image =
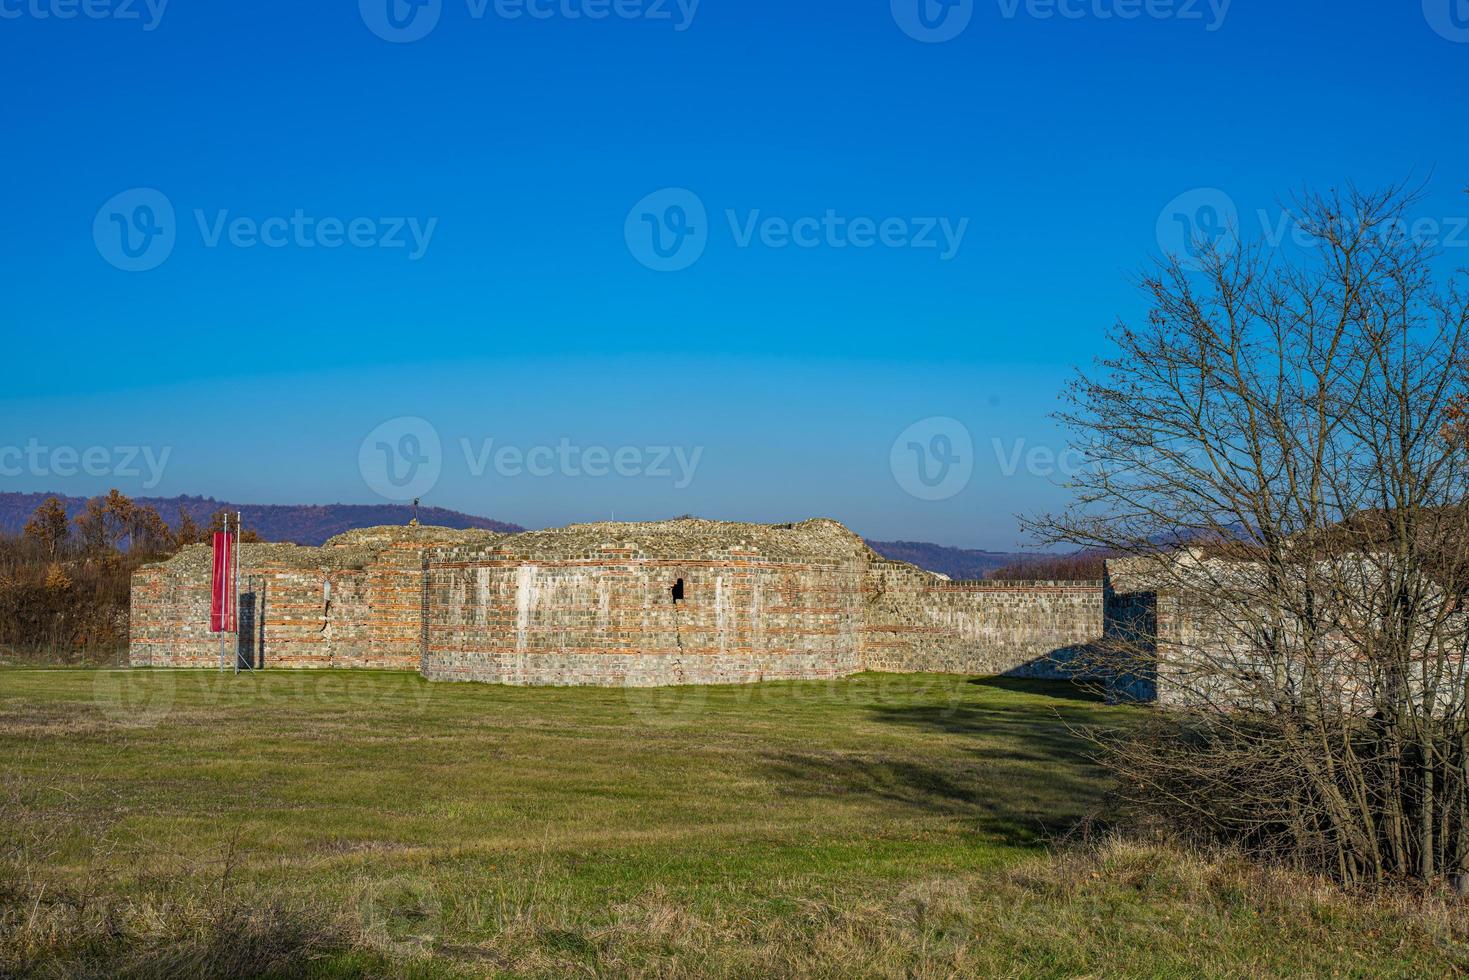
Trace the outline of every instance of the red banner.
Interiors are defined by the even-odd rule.
[[[231,633],[236,631],[236,619],[234,571],[233,535],[216,532],[213,536],[213,567],[210,624],[210,632],[215,633]]]

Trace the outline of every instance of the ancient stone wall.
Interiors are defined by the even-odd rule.
[[[901,672],[935,672],[989,675],[998,674],[1058,679],[1075,676],[1067,665],[1099,638],[1103,631],[1102,587],[1100,582],[949,582],[902,563],[881,561],[872,564],[864,628],[864,661],[868,670]]]
[[[385,528],[351,532],[318,549],[283,545],[245,545],[241,550],[241,578],[262,614],[253,654],[266,667],[373,667],[420,670],[431,679],[526,684],[649,686],[834,678],[867,669],[1061,677],[1067,661],[1104,632],[1101,583],[955,582],[873,554],[853,532],[830,520],[762,526],[682,519],[654,524],[593,524],[512,535],[424,528]],[[135,665],[204,667],[218,664],[218,639],[208,633],[209,549],[199,546],[136,573],[133,596],[132,657]]]
[[[430,678],[520,684],[603,684],[637,687],[679,684],[745,683],[771,679],[844,677],[861,669],[859,628],[865,563],[860,546],[837,536],[830,521],[820,527],[763,533],[748,526],[681,520],[682,527],[587,525],[543,537],[519,535],[488,549],[444,549],[429,556],[428,641],[423,673]]]
[[[1130,571],[1127,560],[1107,562],[1104,586],[1104,621],[1103,646],[1112,652],[1106,659],[1113,664],[1105,679],[1110,698],[1119,701],[1152,701],[1157,699],[1158,683],[1157,646],[1160,610],[1157,593]],[[1165,606],[1164,620],[1169,616]]]
[[[241,609],[252,607],[258,611],[255,628],[243,644],[257,667],[343,667],[419,669],[422,636],[423,556],[428,548],[463,537],[492,538],[487,532],[448,532],[434,528],[398,528],[351,532],[333,539],[320,549],[284,544],[243,544],[240,549]],[[131,663],[136,666],[211,667],[220,663],[219,637],[208,632],[211,568],[209,546],[196,544],[164,563],[142,567],[134,576],[130,611]]]

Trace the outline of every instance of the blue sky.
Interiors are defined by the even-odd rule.
[[[0,0],[0,173],[7,203],[0,249],[0,323],[12,367],[0,399],[0,490],[206,494],[251,502],[374,502],[415,489],[429,502],[534,526],[685,514],[766,521],[835,516],[865,534],[1008,550],[1021,543],[1014,514],[1064,502],[1064,438],[1047,419],[1069,372],[1102,353],[1105,328],[1142,310],[1130,278],[1167,244],[1168,208],[1229,202],[1247,235],[1275,225],[1293,188],[1426,180],[1421,213],[1442,232],[1451,265],[1469,257],[1468,1],[1266,3],[1258,0],[980,0],[926,11],[944,40],[921,41],[914,0],[684,0],[448,0],[393,12],[420,40],[388,40],[387,0],[226,4],[174,0]],[[648,237],[654,229],[681,248],[664,272]],[[162,465],[126,464],[132,446]]]

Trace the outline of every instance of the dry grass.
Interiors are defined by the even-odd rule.
[[[209,675],[136,673],[126,689],[88,672],[0,672],[0,976],[279,976],[283,977],[716,976],[1446,975],[1469,968],[1462,908],[1443,898],[1346,895],[1324,882],[1167,846],[1116,841],[1049,850],[1045,841],[1097,809],[1106,788],[1067,726],[1129,722],[1130,712],[1094,704],[1065,688],[918,677],[710,692],[660,713],[619,693],[428,686],[410,675],[277,676],[224,683]]]

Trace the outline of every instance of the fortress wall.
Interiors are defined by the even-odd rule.
[[[362,648],[354,654],[352,666],[386,669],[416,670],[420,668],[423,630],[424,570],[424,548],[400,542],[384,550],[366,570],[365,583],[369,604],[365,612],[366,631]]]
[[[311,566],[253,558],[248,544],[241,551],[242,612],[252,596],[262,614],[244,642],[248,655],[270,667],[372,667],[416,670],[419,660],[419,605],[421,597],[421,560],[416,553],[402,567],[394,563],[360,569]],[[130,611],[130,662],[135,666],[182,667],[214,667],[220,663],[219,636],[208,632],[211,573],[204,548],[204,561],[171,562],[142,568],[134,575]],[[408,622],[401,610],[404,593],[412,595],[413,617]],[[387,599],[380,608],[372,596],[375,583]],[[234,637],[226,641],[233,650]]]
[[[1105,607],[1104,643],[1112,645],[1117,666],[1108,681],[1109,697],[1122,701],[1152,701],[1157,699],[1158,681],[1157,647],[1160,609],[1156,593],[1134,581],[1126,574],[1118,574],[1119,567],[1126,568],[1126,560],[1107,562],[1104,597]],[[1116,656],[1116,650],[1125,651],[1121,657]],[[1165,605],[1164,620],[1166,625],[1168,617]]]
[[[151,565],[138,569],[133,575],[129,609],[130,663],[134,666],[175,667],[217,665],[219,661],[219,639],[208,632],[209,610],[209,581],[206,575],[201,587],[168,565]]]
[[[869,595],[864,632],[864,659],[868,670],[1023,676],[1058,679],[1071,676],[1064,665],[1103,636],[1103,590],[1100,582],[948,582],[898,562],[874,562],[869,578]]]
[[[241,586],[254,590],[264,617],[244,646],[265,667],[362,667],[421,670],[429,679],[563,685],[653,686],[836,678],[864,670],[1065,676],[1062,662],[1103,635],[1103,589],[1099,583],[952,582],[905,564],[878,558],[840,524],[818,520],[795,525],[737,525],[684,519],[652,525],[588,525],[508,536],[425,528],[381,528],[350,532],[319,548],[257,543],[241,547]],[[136,572],[132,600],[132,661],[135,665],[212,667],[218,663],[218,638],[208,633],[209,548],[195,545],[174,558]],[[683,579],[684,599],[675,604],[671,589]]]
[[[263,579],[264,638],[262,643],[265,666],[287,668],[350,666],[368,655],[368,603],[365,571],[268,566],[255,570]]]
[[[428,678],[518,684],[647,686],[740,683],[777,679],[840,677],[859,671],[862,568],[855,563],[830,565],[771,559],[738,553],[698,560],[645,558],[615,548],[574,560],[527,560],[490,553],[430,562],[428,648],[423,671]],[[675,604],[671,591],[679,578],[684,580],[684,600]]]

